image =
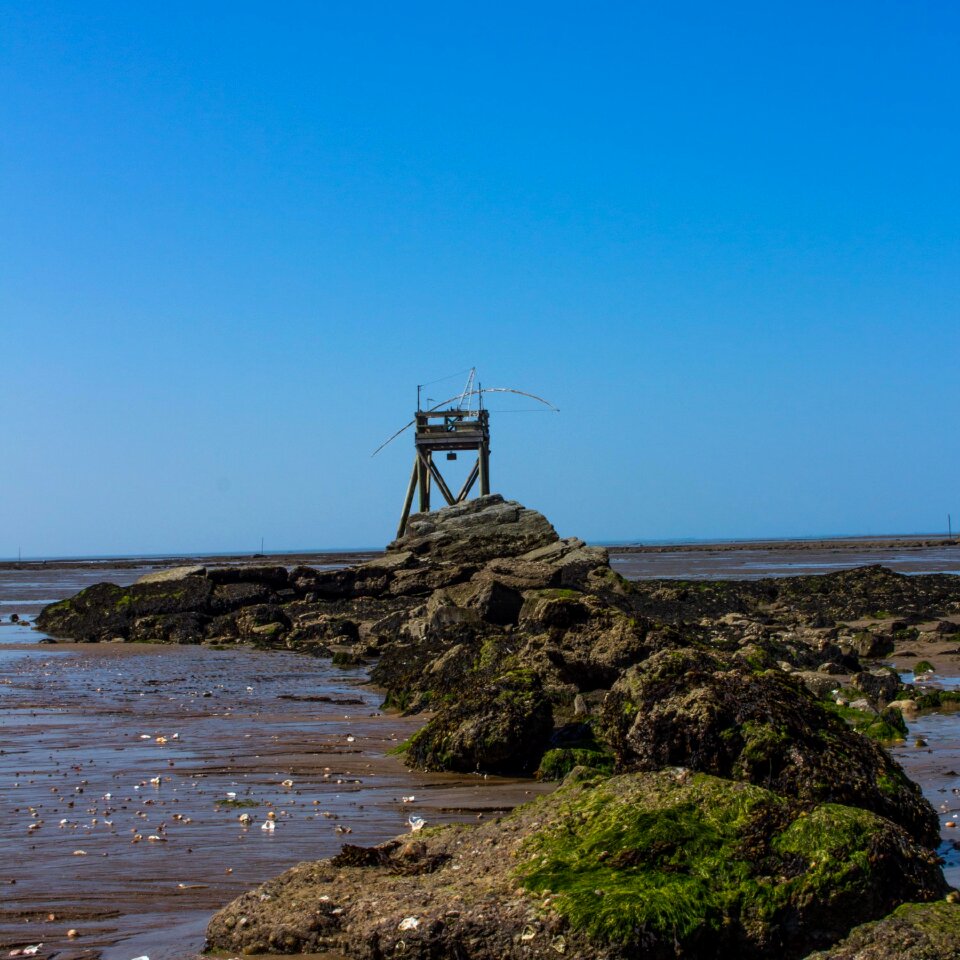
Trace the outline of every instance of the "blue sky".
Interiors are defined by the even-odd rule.
[[[960,454],[957,441],[960,263],[960,6],[946,2],[585,4],[205,3],[0,3],[0,438],[0,556],[255,549],[381,545],[392,537],[413,451],[406,436],[372,461],[369,453],[413,412],[417,385],[476,365],[485,384],[519,387],[549,397],[562,413],[517,413],[513,400],[493,400],[493,488],[545,512],[561,532],[596,540],[934,531],[960,521]]]

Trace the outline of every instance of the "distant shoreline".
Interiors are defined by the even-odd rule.
[[[167,556],[132,556],[112,558],[62,558],[11,560],[0,561],[0,570],[37,569],[53,570],[62,569],[118,569],[163,568],[178,566],[227,566],[314,565],[326,565],[339,566],[363,562],[381,555],[381,550],[357,550],[353,551],[305,551],[276,554],[175,554]]]
[[[0,561],[0,571],[37,568],[49,570],[66,569],[136,569],[150,567],[161,568],[192,565],[213,566],[240,565],[302,565],[341,566],[361,563],[382,555],[383,550],[357,549],[325,551],[294,551],[282,553],[250,554],[223,553],[109,557],[25,559]],[[837,537],[729,540],[665,543],[610,542],[598,543],[613,554],[704,553],[742,551],[763,551],[778,552],[880,550],[884,549],[915,550],[960,546],[960,538],[940,535],[873,535]]]
[[[788,551],[801,551],[885,549],[927,549],[933,547],[948,547],[960,545],[960,537],[892,535],[806,539],[766,539],[666,544],[662,543],[642,544],[603,544],[607,549],[616,553],[726,552],[741,550]]]

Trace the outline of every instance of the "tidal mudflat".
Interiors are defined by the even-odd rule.
[[[295,654],[154,645],[72,644],[33,647],[5,644],[0,650],[0,785],[0,884],[3,888],[0,943],[5,950],[43,943],[38,956],[129,958],[146,954],[153,960],[181,960],[202,949],[209,914],[229,899],[298,860],[333,855],[345,841],[371,845],[406,830],[411,814],[434,824],[459,819],[476,820],[511,807],[546,788],[526,781],[409,772],[389,751],[422,724],[422,718],[386,716],[379,710],[380,695],[365,684],[363,670],[332,668],[328,662]]]

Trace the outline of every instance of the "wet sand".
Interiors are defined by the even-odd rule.
[[[202,948],[206,920],[222,904],[300,860],[331,856],[345,842],[375,844],[404,831],[411,813],[433,824],[496,815],[548,788],[528,781],[410,773],[388,752],[424,722],[381,713],[378,693],[363,684],[363,670],[340,670],[323,661],[292,654],[185,647],[100,644],[33,647],[0,645],[0,705],[5,719],[0,737],[0,886],[5,894],[0,915],[0,948],[43,943],[39,956],[88,957],[123,960],[146,954],[153,960],[183,960]],[[262,829],[271,813],[276,816],[272,832]]]
[[[879,537],[792,541],[766,541],[708,544],[612,546],[608,548],[613,569],[628,579],[744,579],[821,574],[873,564],[881,564],[895,571],[908,574],[941,573],[960,574],[960,540],[943,538]]]

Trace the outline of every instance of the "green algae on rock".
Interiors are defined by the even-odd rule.
[[[800,958],[812,948],[830,943],[858,923],[881,916],[904,901],[941,898],[945,888],[936,858],[898,827],[866,811],[829,804],[807,810],[762,788],[685,771],[625,775],[597,780],[574,772],[557,792],[521,807],[502,820],[475,827],[444,826],[363,851],[351,847],[334,860],[300,865],[223,908],[210,923],[207,937],[212,948],[290,953],[337,948],[355,957],[456,957],[488,960],[568,954],[588,960],[642,956],[657,960],[676,957]]]
[[[960,960],[960,905],[954,902],[941,901],[934,903],[908,903],[899,907],[884,919],[858,926],[843,941],[828,949],[810,955],[807,960],[911,960]]]
[[[513,669],[485,679],[484,683],[463,690],[460,696],[443,703],[425,726],[412,737],[406,749],[406,759],[414,766],[429,770],[486,771],[502,774],[530,774],[536,769],[553,729],[552,707],[543,690],[539,675],[529,670]]]
[[[807,803],[840,803],[873,811],[901,825],[921,842],[934,847],[939,839],[939,821],[920,791],[878,744],[854,732],[836,715],[814,700],[802,685],[781,670],[746,669],[739,657],[693,650],[668,650],[656,654],[625,672],[603,705],[606,735],[621,769],[657,770],[669,766],[682,766],[736,780],[747,781]]]

